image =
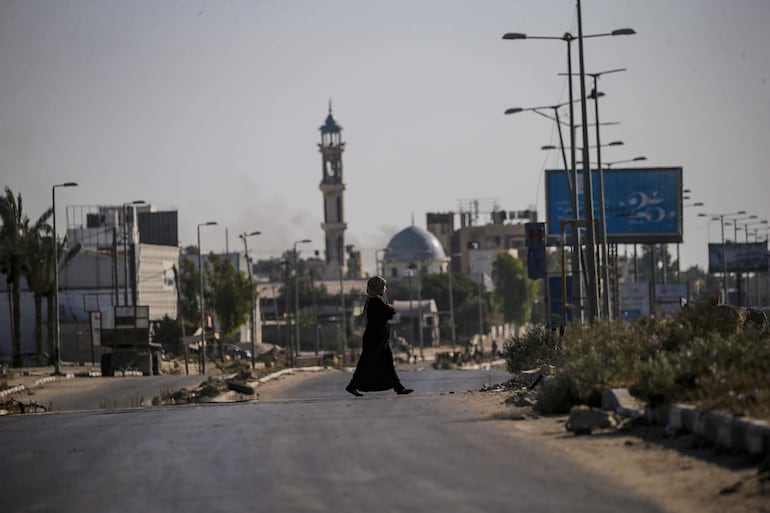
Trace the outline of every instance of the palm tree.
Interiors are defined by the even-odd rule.
[[[0,197],[0,219],[2,223],[0,230],[0,272],[5,274],[8,285],[12,350],[12,364],[16,367],[22,366],[20,312],[20,281],[25,254],[24,239],[29,220],[23,215],[21,195],[15,196],[7,185],[4,196]]]
[[[28,286],[33,293],[35,310],[35,341],[37,366],[43,364],[42,308],[43,298],[52,296],[53,289],[52,270],[52,263],[54,259],[52,229],[46,224],[39,230],[33,230],[28,233],[27,240],[27,268],[25,274]]]

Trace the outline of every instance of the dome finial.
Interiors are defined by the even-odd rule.
[[[329,105],[328,110],[329,108],[329,112],[330,116],[332,113],[332,100],[330,97],[329,101]]]

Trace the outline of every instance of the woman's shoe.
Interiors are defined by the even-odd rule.
[[[355,388],[352,385],[348,385],[345,389],[346,391],[355,396],[360,397],[364,395],[361,393]]]
[[[404,395],[412,393],[415,390],[407,388],[406,388],[402,388],[398,390],[395,392],[399,395]]]

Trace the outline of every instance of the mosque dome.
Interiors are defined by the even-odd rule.
[[[406,228],[394,235],[387,246],[387,250],[383,255],[383,260],[387,262],[412,262],[417,261],[440,260],[446,259],[446,255],[442,245],[435,235],[422,228],[413,225]]]

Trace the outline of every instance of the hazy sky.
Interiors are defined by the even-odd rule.
[[[367,269],[373,269],[374,252],[413,220],[424,228],[426,212],[457,211],[459,199],[495,199],[505,211],[536,206],[544,216],[543,169],[561,167],[557,152],[541,152],[540,146],[556,143],[555,123],[531,113],[503,116],[505,108],[555,104],[566,100],[566,44],[560,41],[502,41],[506,31],[551,36],[577,31],[575,0],[393,0],[385,2],[346,0],[177,0],[0,0],[0,182],[23,196],[25,212],[33,219],[50,205],[52,184],[75,180],[81,187],[57,190],[57,225],[64,227],[64,205],[109,205],[144,199],[162,210],[179,209],[181,244],[196,244],[196,224],[215,219],[220,225],[202,231],[202,249],[223,251],[228,231],[230,250],[243,248],[237,233],[262,230],[248,245],[260,259],[280,254],[301,238],[314,240],[302,250],[323,250],[321,176],[318,130],[333,100],[333,114],[343,129],[347,241],[362,250]],[[706,208],[685,208],[685,243],[681,248],[682,264],[707,266],[707,243],[720,241],[719,225],[695,214],[743,211],[769,219],[767,164],[770,160],[770,1],[754,0],[584,0],[584,33],[593,34],[631,26],[638,35],[590,39],[585,44],[587,73],[625,67],[627,71],[600,78],[602,121],[620,122],[603,128],[602,141],[623,140],[626,146],[603,149],[603,162],[646,156],[645,166],[683,166],[684,185]]]

